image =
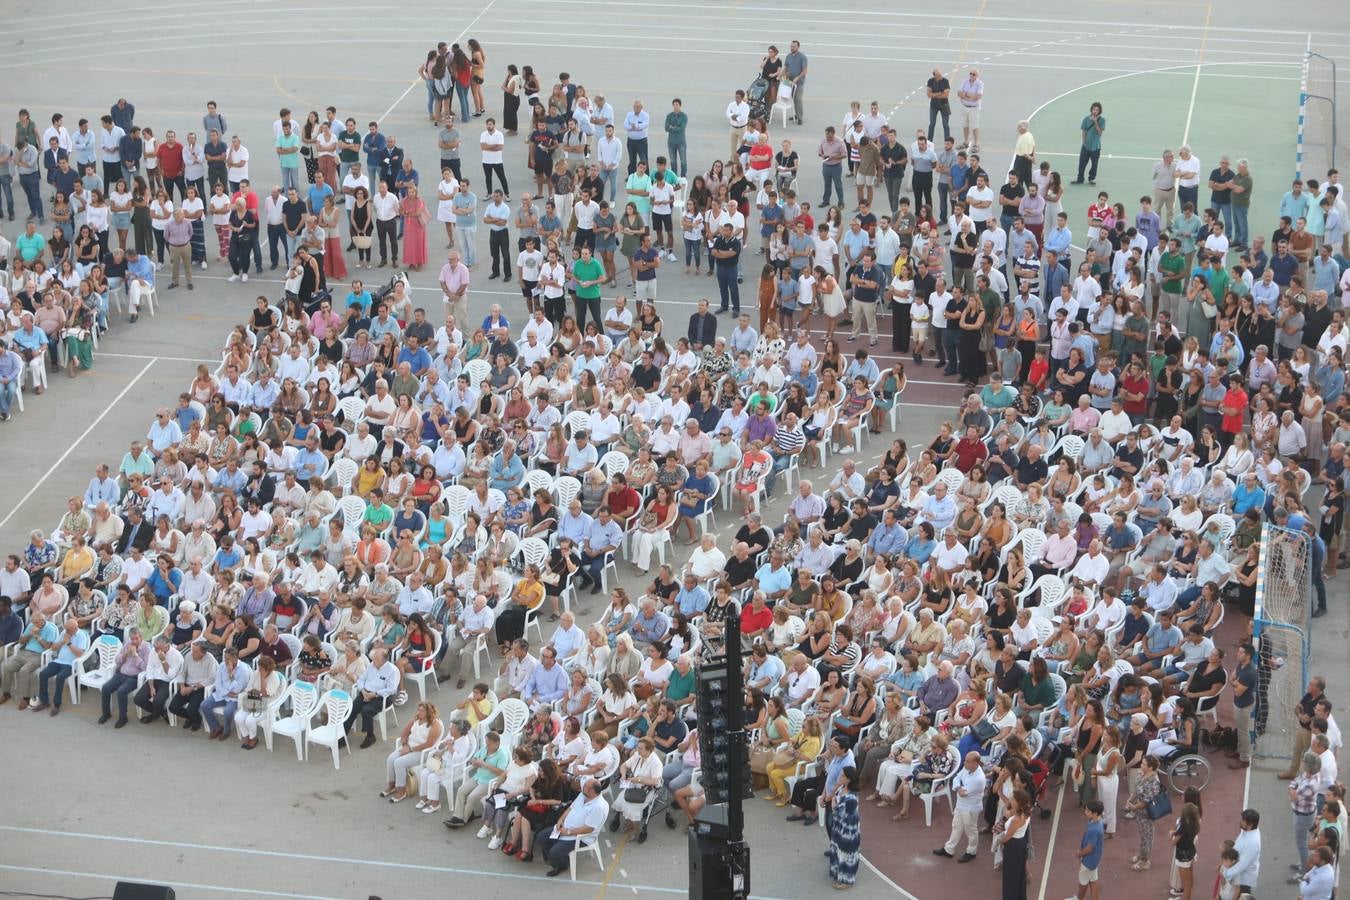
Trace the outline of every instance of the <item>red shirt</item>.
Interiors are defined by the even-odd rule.
[[[1047,360],[1034,358],[1028,372],[1028,381],[1032,384],[1039,390],[1044,388],[1048,377],[1049,365]]]
[[[1248,394],[1239,386],[1234,386],[1227,391],[1221,404],[1221,410],[1224,414],[1221,423],[1221,430],[1227,433],[1236,434],[1242,432],[1243,428],[1244,413],[1248,403]],[[1236,414],[1229,414],[1229,409],[1236,410]]]
[[[245,201],[247,210],[257,212],[259,208],[259,200],[258,196],[254,191],[250,190],[245,194],[241,192],[237,191],[231,196],[231,203],[233,204],[242,197]]]
[[[753,604],[744,606],[740,617],[742,634],[747,634],[763,630],[771,626],[773,621],[773,614],[771,609],[766,605],[760,613],[755,611]]]
[[[184,172],[183,145],[176,142],[171,144],[167,143],[160,144],[156,154],[159,161],[162,176],[166,179],[173,179],[181,176]]]
[[[637,492],[631,487],[625,487],[622,491],[611,492],[608,498],[609,510],[617,516],[623,509],[634,510],[640,507],[640,498]]]
[[[988,449],[980,438],[972,439],[963,437],[955,446],[953,456],[957,468],[964,473],[969,471],[974,465],[987,457]]]
[[[1122,379],[1122,387],[1125,392],[1139,395],[1139,399],[1125,399],[1123,405],[1124,411],[1131,414],[1143,414],[1147,413],[1149,380],[1146,376],[1142,375],[1136,378],[1127,376]]]

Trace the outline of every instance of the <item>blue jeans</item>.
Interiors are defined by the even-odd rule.
[[[736,276],[736,266],[719,263],[716,268],[716,278],[718,285],[721,303],[720,310],[727,310],[729,303],[734,312],[739,313],[740,309],[739,291]]]
[[[1232,233],[1231,204],[1215,204],[1213,207],[1228,233],[1230,240],[1232,239]]]
[[[19,380],[22,376],[22,369],[16,379],[10,381],[0,382],[0,415],[6,416],[10,415],[11,408],[16,390],[18,390]]]
[[[1249,240],[1248,227],[1248,207],[1233,204],[1228,207],[1228,213],[1231,217],[1230,240],[1235,243],[1247,245]]]
[[[12,177],[7,176],[0,176],[0,200],[4,201],[3,205],[7,207],[7,212],[11,219],[14,215],[14,201],[12,185]]]
[[[215,731],[218,727],[227,735],[232,726],[237,706],[237,699],[220,700],[210,697],[200,706],[200,713],[205,724],[210,731]]]
[[[832,184],[837,193],[839,203],[843,204],[845,200],[842,183],[842,163],[822,164],[822,175],[824,182],[824,190],[822,206],[829,206]]]
[[[426,106],[428,117],[433,114],[436,99],[433,81],[424,79],[424,83],[427,95]]]
[[[929,122],[927,132],[927,138],[929,142],[933,141],[936,122],[939,115],[941,116],[944,140],[951,136],[949,124],[950,116],[949,110],[932,106],[930,102],[930,109]]]
[[[301,184],[300,173],[301,170],[299,166],[291,167],[282,166],[280,170],[281,176],[281,184],[283,193],[294,187],[299,193]]]
[[[1179,211],[1187,203],[1191,203],[1197,213],[1200,211],[1198,204],[1198,186],[1192,187],[1177,186],[1177,206]]]
[[[1294,842],[1298,850],[1301,866],[1306,868],[1309,855],[1309,850],[1307,846],[1307,838],[1315,817],[1315,813],[1301,814],[1291,810]]]
[[[684,238],[685,252],[685,264],[687,267],[691,265],[696,269],[701,267],[701,250],[703,243],[701,239],[696,239],[692,240]]]
[[[54,661],[47,664],[39,673],[39,704],[50,704],[56,708],[60,709],[65,683],[72,672],[72,666],[68,663]],[[52,684],[53,691],[49,693],[49,680]]]
[[[774,485],[778,474],[786,470],[790,465],[793,456],[783,454],[774,458],[773,464],[766,478],[765,485],[765,491],[766,497],[771,496]]]
[[[469,104],[470,98],[470,93],[468,85],[461,85],[456,80],[455,88],[460,107],[460,117],[462,122],[468,122],[470,118]]]
[[[617,168],[608,170],[601,170],[600,175],[602,182],[608,186],[608,199],[612,206],[615,201],[617,189],[619,170]]]
[[[476,234],[477,226],[456,225],[456,240],[463,257],[463,261],[466,266],[476,266],[476,253],[474,245],[474,239]]]
[[[959,342],[959,329],[950,326],[941,330],[943,350],[946,361],[944,374],[956,374],[958,370]]]
[[[680,176],[684,177],[687,172],[687,145],[685,141],[668,141],[668,154],[670,167]]]
[[[41,188],[41,180],[39,174],[35,172],[33,173],[19,175],[20,185],[24,192],[30,211],[30,217],[44,219],[44,210],[40,194]]]
[[[939,199],[939,220],[946,221],[948,214],[948,203],[951,190],[951,185],[941,181],[937,184]]]

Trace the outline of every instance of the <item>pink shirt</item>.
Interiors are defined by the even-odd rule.
[[[468,268],[462,263],[454,266],[447,262],[442,268],[439,275],[439,280],[442,285],[453,294],[457,294],[468,287],[470,283],[470,274]]]
[[[1100,414],[1095,408],[1089,407],[1085,408],[1076,407],[1069,416],[1070,431],[1085,433],[1096,427],[1100,420]]]

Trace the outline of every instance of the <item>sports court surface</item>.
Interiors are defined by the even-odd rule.
[[[965,5],[918,10],[864,3],[659,3],[636,0],[494,0],[490,2],[234,0],[205,3],[137,2],[116,12],[85,0],[53,4],[0,0],[0,106],[7,117],[23,105],[41,122],[55,111],[96,120],[119,95],[136,103],[138,123],[198,131],[205,101],[212,98],[254,153],[254,183],[261,191],[278,177],[267,150],[279,106],[303,113],[329,105],[396,135],[424,174],[434,167],[435,145],[414,71],[433,43],[477,37],[488,51],[488,114],[501,110],[497,86],[507,62],[533,65],[547,85],[563,69],[621,111],[641,97],[658,121],[676,95],[688,111],[690,168],[701,172],[727,142],[723,110],[733,91],[750,83],[765,45],[799,39],[810,59],[805,126],[770,125],[772,140],[790,136],[804,156],[801,196],[815,203],[821,183],[813,152],[825,125],[837,125],[851,100],[878,100],[903,138],[928,121],[922,86],[934,65],[959,78],[977,65],[987,86],[981,140],[986,168],[997,174],[1009,158],[1017,121],[1028,117],[1042,153],[1069,182],[1076,167],[1079,121],[1092,101],[1103,102],[1108,122],[1098,186],[1070,187],[1064,204],[1077,235],[1099,188],[1132,209],[1162,148],[1188,142],[1206,167],[1221,154],[1249,158],[1256,183],[1252,229],[1268,233],[1272,211],[1290,181],[1301,62],[1308,44],[1344,63],[1350,58],[1350,13],[1336,4],[1207,3],[1188,0]],[[657,827],[647,845],[608,846],[605,872],[583,864],[579,883],[547,879],[413,813],[378,802],[384,751],[360,751],[335,772],[322,757],[301,766],[287,752],[245,754],[156,726],[98,730],[88,701],[54,721],[0,711],[0,744],[17,764],[0,808],[0,886],[7,890],[76,895],[108,894],[117,877],[177,883],[181,897],[430,897],[452,890],[482,897],[513,896],[544,884],[561,897],[660,896],[685,892],[684,834]],[[50,529],[100,461],[116,463],[130,441],[144,436],[154,407],[173,403],[200,361],[217,363],[225,335],[261,293],[279,297],[280,282],[265,275],[245,285],[227,284],[225,266],[214,262],[193,293],[161,291],[158,315],[113,325],[91,372],[72,384],[61,375],[0,433],[8,477],[0,481],[0,547],[15,552],[33,527]],[[919,817],[896,827],[873,810],[863,819],[864,851],[877,872],[863,872],[853,895],[986,898],[998,891],[987,857],[961,868],[931,856],[950,820],[944,809],[929,830]],[[793,831],[768,804],[752,800],[749,817],[756,896],[812,897],[827,891],[820,832]],[[1080,820],[1071,798],[1050,795],[1051,820],[1035,823],[1029,896],[1059,898],[1070,894]],[[960,398],[960,386],[929,367],[910,369],[902,438],[925,443]],[[1209,860],[1246,798],[1244,781],[1221,768],[1210,791],[1201,854]],[[661,273],[661,314],[678,322],[715,289],[709,279]],[[489,281],[480,262],[470,305],[476,316],[496,301],[515,322],[524,311],[518,290]],[[412,276],[415,302],[440,315],[434,272],[441,252],[433,237],[429,270]],[[1108,850],[1107,872],[1123,872],[1134,840],[1128,821]],[[1129,881],[1136,896],[1163,895],[1164,866]],[[528,184],[522,144],[506,157],[512,181]],[[1267,790],[1275,833],[1285,824],[1281,791]],[[1271,871],[1283,869],[1289,848],[1273,849]],[[1344,634],[1345,610],[1324,621]],[[874,459],[886,444],[875,439],[863,452]],[[1345,670],[1343,642],[1330,674]],[[477,154],[469,150],[465,170],[477,174]]]

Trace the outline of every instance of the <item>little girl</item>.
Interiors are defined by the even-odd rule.
[[[931,320],[931,309],[927,303],[927,299],[920,294],[913,301],[910,308],[911,323],[911,342],[914,362],[919,365],[923,364],[923,353],[925,349]]]

